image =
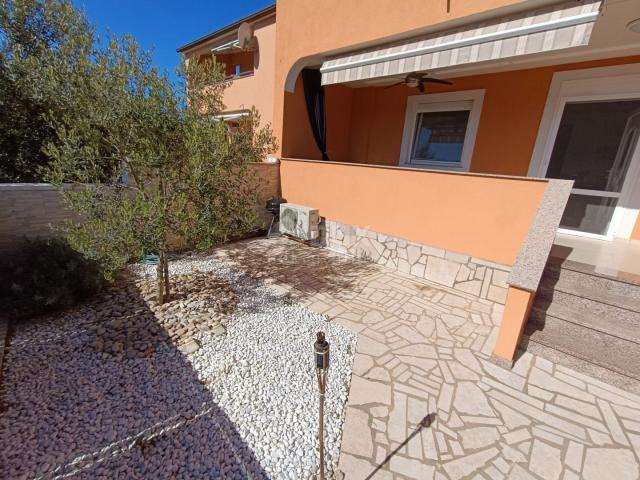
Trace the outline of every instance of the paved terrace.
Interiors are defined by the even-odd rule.
[[[594,378],[590,378],[536,355],[522,354],[511,371],[489,362],[497,332],[502,306],[379,267],[281,238],[252,240],[232,245],[218,251],[251,273],[287,290],[310,308],[358,333],[354,368],[342,440],[340,464],[347,479],[554,479],[621,480],[638,478],[640,450],[640,398]],[[420,428],[420,423],[429,414],[434,420],[430,428]]]

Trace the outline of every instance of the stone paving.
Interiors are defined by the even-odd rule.
[[[358,339],[341,448],[340,467],[348,480],[369,479],[546,479],[629,480],[639,478],[640,440],[640,397],[578,373],[539,356],[522,353],[511,371],[490,362],[502,312],[501,305],[331,252],[282,239],[245,241],[219,250],[219,254],[234,261],[254,275],[287,290],[305,305],[356,332]],[[420,427],[428,414],[433,421],[430,427]]]

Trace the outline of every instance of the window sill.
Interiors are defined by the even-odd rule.
[[[431,170],[453,171],[456,172],[468,172],[468,168],[461,164],[430,163],[422,163],[400,162],[399,167]]]

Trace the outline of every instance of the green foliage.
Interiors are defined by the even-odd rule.
[[[56,140],[56,133],[50,122],[50,117],[54,117],[61,121],[75,117],[76,105],[66,93],[66,77],[73,72],[76,79],[82,70],[84,60],[91,55],[94,41],[94,33],[84,16],[66,0],[0,0],[0,112],[0,181],[41,181],[40,169],[50,161],[42,147]]]
[[[260,128],[257,111],[241,120],[232,135],[224,123],[214,119],[223,107],[221,97],[225,87],[223,66],[211,61],[185,66],[183,72],[190,89],[181,91],[152,67],[150,60],[130,38],[112,41],[96,58],[97,82],[87,82],[72,93],[87,110],[71,124],[54,124],[58,138],[45,149],[51,158],[45,178],[55,184],[76,183],[78,188],[61,190],[68,205],[83,218],[85,222],[67,225],[67,235],[71,244],[90,258],[97,260],[111,273],[146,251],[166,252],[168,237],[180,237],[191,247],[204,249],[246,232],[254,225],[258,181],[248,164],[262,160],[275,147],[270,128]],[[123,175],[129,176],[129,185],[123,185]]]
[[[114,273],[130,261],[140,259],[162,234],[159,218],[155,215],[154,205],[141,198],[134,200],[123,191],[123,187],[108,188],[98,185],[79,189],[74,192],[65,192],[65,199],[73,210],[81,212],[85,220],[81,222],[69,221],[64,227],[68,242],[76,250],[83,253],[85,257],[98,263],[104,270],[106,278],[111,279]]]
[[[18,318],[22,318],[37,314],[68,308],[96,293],[104,285],[104,277],[97,263],[86,259],[62,240],[54,239],[25,239],[12,251],[7,252],[0,256],[0,281],[4,287],[0,290],[0,300],[6,313]]]
[[[213,60],[184,62],[181,69],[182,84],[176,85],[154,67],[150,57],[130,36],[111,37],[99,42],[85,17],[67,0],[0,0],[0,87],[19,102],[0,128],[0,178],[43,179],[57,185],[70,184],[74,187],[60,190],[67,205],[83,220],[67,224],[64,229],[70,245],[90,259],[99,263],[109,275],[149,250],[160,254],[159,278],[167,273],[166,256],[169,238],[180,238],[190,247],[205,249],[245,232],[254,225],[258,183],[248,163],[260,161],[276,147],[269,127],[261,128],[257,111],[240,121],[232,133],[217,117],[224,109],[222,96],[228,85],[223,66]]]

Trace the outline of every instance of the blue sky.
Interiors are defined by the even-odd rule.
[[[155,63],[163,69],[168,69],[174,78],[175,68],[179,61],[179,56],[176,51],[178,47],[274,3],[273,0],[108,0],[72,0],[75,5],[85,11],[91,23],[95,25],[101,34],[108,29],[117,34],[132,34],[144,49],[153,50]]]

